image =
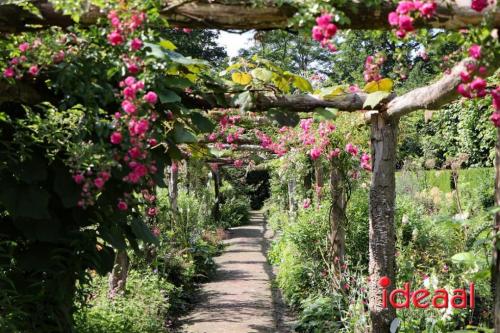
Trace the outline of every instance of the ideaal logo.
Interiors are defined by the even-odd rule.
[[[469,288],[469,295],[467,295],[466,289],[455,289],[449,294],[446,289],[437,289],[432,292],[424,288],[418,289],[414,291],[410,291],[410,283],[405,283],[403,288],[393,290],[389,295],[387,289],[391,284],[391,280],[387,277],[381,277],[378,283],[382,289],[382,304],[384,308],[388,307],[389,302],[394,309],[409,308],[410,306],[410,301],[416,308],[427,308],[432,305],[435,308],[447,308],[450,306],[453,308],[462,309],[467,307],[471,308],[475,308],[475,294],[474,283],[470,283]]]

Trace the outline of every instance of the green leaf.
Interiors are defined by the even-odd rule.
[[[170,103],[176,103],[181,101],[181,97],[171,90],[166,89],[162,88],[158,88],[157,91],[160,102],[165,104]]]
[[[173,137],[176,143],[193,143],[197,142],[197,139],[195,135],[191,132],[186,129],[182,124],[178,123],[177,122],[174,126],[173,133]]]
[[[451,258],[454,263],[468,265],[474,265],[475,261],[476,261],[476,257],[473,253],[469,252],[463,252],[461,253],[455,254],[455,255],[451,257]]]
[[[169,88],[174,88],[178,89],[183,90],[191,86],[192,82],[189,80],[185,78],[175,77],[170,76],[162,79],[162,83]]]
[[[235,106],[239,107],[241,111],[245,111],[251,109],[252,103],[253,102],[252,97],[250,91],[246,91],[237,95],[234,101]]]
[[[54,190],[57,194],[62,202],[64,207],[67,208],[76,207],[78,201],[80,197],[81,189],[74,181],[69,173],[66,168],[62,167],[57,167],[54,176],[54,184],[53,186]]]
[[[40,153],[34,152],[30,157],[30,159],[18,165],[19,178],[28,183],[33,183],[45,180],[47,177],[47,162]]]
[[[139,218],[136,217],[132,219],[131,223],[131,227],[133,232],[137,237],[145,242],[154,244],[158,245],[158,240],[153,234],[147,225]]]
[[[367,97],[363,107],[365,109],[369,107],[373,109],[384,99],[388,97],[390,94],[390,92],[382,91],[377,91],[367,95]]]
[[[177,48],[174,43],[169,40],[163,40],[161,41],[160,41],[159,45],[164,48],[168,50],[169,50],[173,51],[177,49]]]
[[[32,186],[24,184],[19,184],[11,179],[3,179],[0,189],[0,203],[6,207],[10,214],[11,214],[15,217],[23,217],[37,219],[47,219],[51,217],[48,210],[49,193],[38,186]]]
[[[208,133],[212,132],[215,128],[215,126],[209,119],[205,117],[201,114],[197,112],[194,112],[189,115],[193,123],[200,132],[204,133]]]
[[[106,224],[100,223],[97,230],[98,230],[100,237],[116,249],[123,250],[127,247],[126,243],[125,238],[121,229],[117,223],[110,223]]]
[[[320,120],[331,120],[336,118],[338,110],[337,109],[327,108],[318,108],[314,110],[314,118]]]
[[[330,87],[325,87],[320,89],[319,92],[319,96],[324,100],[331,100],[337,96],[341,95],[345,93],[345,90],[343,86],[334,86]]]
[[[271,81],[272,77],[272,72],[266,69],[262,68],[256,68],[251,71],[252,76],[263,82],[267,82]]]
[[[293,85],[297,88],[303,91],[308,92],[313,92],[313,89],[311,84],[309,81],[302,77],[297,75],[294,75],[293,78]]]
[[[148,56],[152,56],[159,59],[164,59],[166,54],[166,50],[164,50],[161,46],[151,43],[145,42],[144,44],[146,52],[146,53]]]
[[[191,57],[186,57],[176,52],[172,51],[165,51],[165,54],[173,61],[179,64],[186,65],[184,66],[193,65],[198,65],[207,66],[208,62],[204,60],[196,59],[195,59]]]

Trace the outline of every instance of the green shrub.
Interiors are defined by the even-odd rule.
[[[229,183],[225,183],[221,188],[221,193],[223,200],[220,207],[220,220],[217,225],[224,228],[229,228],[247,224],[249,223],[250,199],[243,193]]]
[[[127,292],[122,296],[117,295],[112,300],[107,297],[108,286],[106,277],[96,277],[90,287],[90,293],[91,297],[88,303],[74,315],[76,332],[81,333],[153,333],[166,332],[171,304],[178,297],[180,290],[170,283],[163,279],[159,275],[147,272],[130,271],[127,283]]]

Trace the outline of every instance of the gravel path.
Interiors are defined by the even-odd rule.
[[[200,291],[199,299],[193,312],[183,320],[183,332],[190,333],[284,333],[293,332],[288,328],[290,319],[288,312],[283,304],[279,290],[271,287],[271,281],[273,277],[272,267],[267,263],[266,254],[272,233],[266,227],[265,220],[262,213],[257,211],[252,211],[250,225],[230,229],[230,239],[226,240],[227,246],[223,254],[215,259],[218,266],[216,278],[211,282],[203,285]]]

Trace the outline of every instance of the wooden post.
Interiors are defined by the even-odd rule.
[[[178,194],[178,165],[176,161],[173,161],[171,166],[170,167],[169,188],[169,197],[172,211],[176,213],[178,212],[178,206],[177,202]]]
[[[319,206],[321,202],[321,195],[320,190],[324,185],[324,178],[323,167],[320,160],[319,159],[315,161],[314,160],[315,180],[315,191],[317,195],[317,206]]]
[[[115,257],[114,265],[109,277],[109,288],[108,297],[113,298],[116,294],[121,293],[125,291],[127,277],[128,275],[129,263],[129,259],[126,250],[118,250]]]
[[[345,234],[346,212],[346,203],[345,181],[339,168],[335,165],[335,161],[332,161],[330,173],[331,206],[329,220],[330,218],[330,233],[329,237],[331,249],[331,257],[337,265],[333,266],[335,267],[344,262],[345,252]]]
[[[392,283],[387,289],[388,293],[392,291],[396,282],[395,239],[394,213],[395,205],[395,177],[396,149],[399,118],[387,119],[383,114],[374,114],[371,118],[371,143],[373,167],[370,192],[369,233],[369,307],[372,324],[371,333],[389,333],[390,325],[396,316],[395,310],[391,307],[383,308],[382,301],[382,289],[378,284],[381,277],[388,277]]]
[[[214,183],[214,187],[215,201],[212,213],[213,217],[215,221],[219,221],[220,219],[220,205],[221,201],[220,190],[220,172],[217,168],[216,170],[212,170],[212,175]]]
[[[296,180],[294,179],[288,181],[288,196],[289,208],[289,212],[293,214],[297,211],[297,204],[295,195],[296,189]]]

